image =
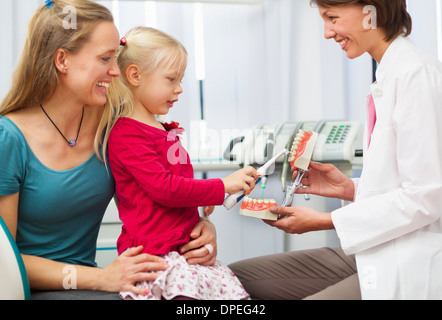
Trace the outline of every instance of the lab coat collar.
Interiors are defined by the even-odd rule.
[[[388,74],[388,70],[389,66],[391,66],[393,62],[397,60],[397,56],[401,51],[399,48],[401,47],[403,43],[409,41],[408,38],[403,35],[400,35],[396,37],[396,38],[390,45],[384,54],[382,58],[381,62],[378,67],[376,72],[376,76],[377,82],[382,82],[387,74]]]

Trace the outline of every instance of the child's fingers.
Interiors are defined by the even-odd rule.
[[[255,187],[256,183],[255,184],[255,179],[251,176],[246,176],[245,178],[245,182],[243,186],[243,189],[246,195],[251,193]]]
[[[260,177],[257,170],[253,167],[251,166],[249,166],[244,169],[244,173],[248,176],[253,176],[254,180],[256,180]]]
[[[212,214],[214,210],[214,206],[208,206],[204,208],[204,212],[205,216],[208,216]]]

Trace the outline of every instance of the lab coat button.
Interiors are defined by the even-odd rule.
[[[373,95],[373,97],[381,97],[383,94],[383,92],[381,88],[375,88],[372,93]]]

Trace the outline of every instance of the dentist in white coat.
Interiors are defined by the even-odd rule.
[[[331,165],[312,163],[310,171],[301,182],[309,188],[299,189],[298,193],[308,193],[348,200],[349,204],[331,213],[320,213],[310,208],[276,208],[275,212],[291,216],[276,222],[266,222],[289,233],[303,233],[311,231],[335,228],[340,239],[343,251],[351,257],[355,257],[359,283],[349,281],[345,290],[354,292],[359,286],[362,299],[442,299],[442,64],[416,47],[407,37],[411,30],[411,19],[406,10],[405,0],[312,0],[318,7],[325,24],[325,37],[336,41],[351,60],[367,52],[380,64],[376,73],[377,80],[371,87],[371,94],[367,99],[367,131],[365,139],[364,164],[360,179],[350,180]],[[321,258],[324,249],[318,249],[315,259],[304,260],[302,253],[291,253],[292,260],[301,261],[315,270],[327,265],[327,258]],[[240,277],[247,291],[256,284],[255,279]],[[241,274],[247,264],[243,262],[241,266],[232,268],[235,273]],[[328,289],[327,298],[333,298],[333,290]],[[316,287],[318,292],[327,288]],[[292,278],[300,277],[293,273]],[[306,294],[314,295],[314,291]]]

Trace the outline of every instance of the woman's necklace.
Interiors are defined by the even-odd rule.
[[[73,147],[77,145],[77,142],[82,124],[83,120],[84,112],[84,105],[83,108],[82,115],[79,127],[76,138],[69,141],[62,133],[49,116],[44,109],[41,103],[40,106],[43,111],[48,118],[54,126],[66,141],[69,145],[69,146]]]

